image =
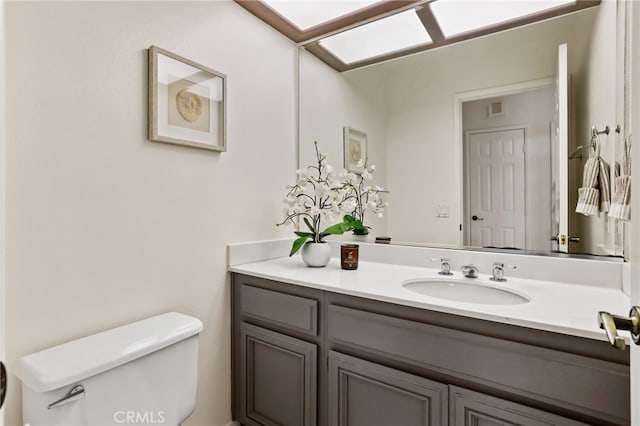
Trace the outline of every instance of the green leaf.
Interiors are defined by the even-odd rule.
[[[300,249],[309,238],[312,238],[309,236],[301,236],[295,240],[292,246],[289,256],[292,256],[300,250]]]
[[[328,235],[339,235],[351,229],[350,225],[347,224],[343,222],[341,222],[327,228],[319,235],[321,240]]]
[[[297,232],[293,232],[299,237],[307,237],[311,238],[315,235],[313,233],[305,232],[295,231]]]
[[[344,226],[345,227],[344,232],[346,232],[355,228],[356,224],[356,220],[353,216],[349,215],[345,215],[343,218],[343,222]]]
[[[305,223],[310,230],[311,232],[315,232],[315,231],[312,225],[307,217],[304,217],[303,219]]]

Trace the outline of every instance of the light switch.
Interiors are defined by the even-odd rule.
[[[436,214],[436,218],[449,218],[449,212],[450,208],[449,204],[439,203],[435,205]]]

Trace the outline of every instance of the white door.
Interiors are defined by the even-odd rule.
[[[554,249],[567,254],[569,242],[569,229],[568,216],[569,218],[568,167],[569,117],[568,47],[566,43],[558,46],[558,57],[556,75],[556,108],[554,126],[552,133],[552,184],[553,188],[552,214],[553,218],[551,238],[555,238]]]
[[[525,191],[524,168],[524,129],[479,133],[470,133],[468,137],[467,150],[468,179],[467,192],[469,201],[470,245],[476,247],[525,248]]]
[[[626,2],[622,4],[627,7],[626,12],[632,17],[626,20],[631,45],[628,51],[629,68],[625,69],[625,86],[630,89],[630,125],[626,129],[622,126],[623,136],[634,132],[636,147],[640,140],[639,136],[640,130],[640,54],[637,49],[640,45],[640,3],[634,2]],[[640,307],[640,170],[638,162],[632,166],[631,207],[632,222],[626,237],[629,238],[629,255],[628,260],[630,264],[630,307]],[[640,425],[640,347],[631,340],[630,347],[630,360],[631,368],[630,373],[631,391],[630,395],[631,425]],[[626,324],[610,323],[610,329],[617,334],[629,336],[625,330],[633,329],[634,325],[630,321]],[[627,313],[616,312],[612,314],[623,315]],[[640,330],[635,330],[637,335],[640,334]]]
[[[4,425],[4,410],[2,407],[7,389],[7,377],[5,369],[2,363],[5,355],[4,338],[4,293],[5,239],[4,235],[5,212],[4,202],[5,194],[5,171],[4,167],[5,161],[4,155],[5,149],[5,131],[6,127],[5,116],[5,101],[4,97],[6,80],[5,67],[5,2],[0,0],[0,426]]]
[[[632,159],[636,159],[632,166],[631,205],[632,223],[629,234],[630,240],[631,285],[631,305],[640,306],[640,178],[640,163],[637,159],[640,150],[632,147]],[[630,54],[631,96],[632,107],[631,112],[631,125],[627,132],[633,131],[635,147],[640,143],[640,18],[640,3],[632,2],[627,2],[627,12],[631,12],[630,38],[631,42]],[[640,425],[640,347],[632,343],[631,348],[631,424]]]

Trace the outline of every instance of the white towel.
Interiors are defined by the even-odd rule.
[[[630,211],[631,177],[631,135],[629,135],[624,143],[624,148],[621,171],[621,175],[615,179],[615,192],[612,200],[612,204],[610,209],[608,215],[613,218],[625,221],[629,221],[631,217]]]
[[[576,208],[576,212],[588,216],[595,215],[609,210],[610,202],[609,166],[599,155],[598,157],[589,158],[585,164],[583,175],[583,186],[578,189],[579,196]]]

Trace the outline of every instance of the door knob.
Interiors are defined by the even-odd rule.
[[[0,408],[2,407],[4,402],[7,390],[7,379],[6,370],[4,365],[1,361],[0,364]]]
[[[484,219],[477,216],[478,215],[473,215],[472,218],[473,221],[480,221],[484,220]]]
[[[636,306],[630,309],[629,317],[625,317],[609,314],[611,313],[600,311],[598,315],[599,328],[604,329],[610,344],[619,349],[624,350],[625,348],[625,343],[624,338],[618,335],[618,331],[621,330],[630,331],[633,342],[640,345],[640,307]]]

